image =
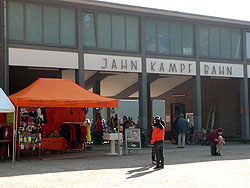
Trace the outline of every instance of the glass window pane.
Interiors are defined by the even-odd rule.
[[[180,55],[182,54],[181,47],[181,24],[173,22],[171,23],[170,24],[170,52],[171,54]]]
[[[158,41],[158,52],[160,53],[169,54],[169,23],[164,21],[159,21],[158,24],[158,35],[157,33]]]
[[[230,41],[231,41],[230,38],[230,29],[222,28],[221,29],[221,58],[231,58]]]
[[[200,26],[200,55],[202,56],[206,56],[210,55],[208,53],[209,50],[208,49],[208,27],[206,27],[202,26],[201,28]]]
[[[193,26],[190,24],[182,24],[182,41],[183,55],[193,55]]]
[[[232,48],[232,58],[235,59],[241,59],[241,34],[240,30],[236,29],[232,29],[231,32]]]
[[[44,37],[44,42],[50,44],[59,44],[59,9],[55,7],[46,7],[45,5],[44,10],[44,33],[43,31]]]
[[[115,49],[124,50],[125,48],[125,20],[124,16],[112,15],[112,48]]]
[[[60,11],[60,31],[61,43],[62,45],[66,45],[75,46],[76,44],[76,16],[75,9],[61,8]]]
[[[136,51],[138,51],[138,44],[139,40],[137,39],[139,39],[138,32],[139,34],[138,18],[130,17],[126,17],[126,46],[127,50]]]
[[[219,58],[220,56],[220,29],[217,27],[211,27],[210,29],[209,27],[210,41],[210,55],[211,57],[215,57]]]
[[[98,47],[101,48],[111,48],[111,18],[110,14],[98,13],[97,16],[97,31]]]
[[[42,43],[42,6],[38,5],[28,4],[26,4],[26,40],[30,42]]]
[[[247,58],[250,58],[250,34],[248,31],[246,34],[246,46],[247,50],[246,48],[247,52]]]
[[[14,40],[24,40],[24,8],[23,4],[21,4],[14,2],[9,2],[8,5],[8,23],[9,35],[9,39]]]
[[[146,20],[146,49],[147,51],[156,52],[156,21],[152,20]]]
[[[95,18],[93,13],[83,13],[83,34],[84,46],[96,46],[95,28]]]

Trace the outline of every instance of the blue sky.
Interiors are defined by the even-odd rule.
[[[100,0],[103,1],[124,4],[153,8],[183,12],[203,15],[219,17],[233,19],[246,21],[250,21],[250,1],[248,0],[239,0],[235,1],[231,0],[205,0],[207,1],[201,0]]]

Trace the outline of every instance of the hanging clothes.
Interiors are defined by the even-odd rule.
[[[13,124],[14,114],[15,113],[8,113],[7,116],[7,124]]]
[[[85,126],[81,126],[81,142],[84,143],[86,142],[87,138],[87,127]]]
[[[4,140],[10,140],[12,143],[13,139],[13,127],[11,126],[5,126],[4,131]]]
[[[4,132],[5,126],[1,126],[0,129],[0,140],[4,140]]]
[[[91,136],[90,125],[91,124],[86,124],[87,132],[87,142],[92,142]]]
[[[63,137],[69,142],[71,141],[70,130],[70,126],[66,124],[64,124],[61,126],[60,135]]]

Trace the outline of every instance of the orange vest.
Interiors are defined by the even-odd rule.
[[[164,128],[162,129],[157,128],[159,127],[154,127],[152,135],[151,144],[153,145],[155,142],[156,141],[164,140],[164,135],[165,129]]]

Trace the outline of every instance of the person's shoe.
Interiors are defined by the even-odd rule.
[[[218,152],[218,156],[221,156],[220,152],[219,154]]]
[[[159,166],[154,167],[155,170],[158,170],[162,168]]]
[[[177,148],[181,148],[183,147],[177,146]]]
[[[180,148],[185,148],[183,146]]]
[[[152,161],[152,164],[155,165],[156,163],[156,161]]]
[[[160,168],[164,169],[164,165],[161,165]]]

